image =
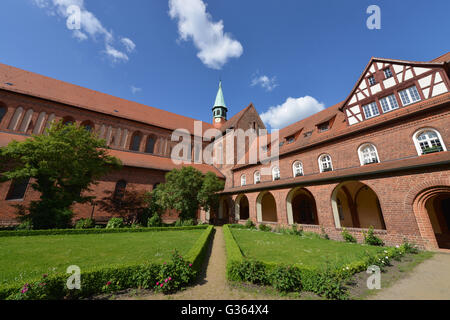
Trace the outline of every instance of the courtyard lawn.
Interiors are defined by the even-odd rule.
[[[328,265],[338,267],[360,259],[368,254],[372,255],[385,250],[385,248],[327,240],[319,238],[316,236],[299,236],[244,229],[231,228],[231,231],[237,243],[241,249],[245,257],[268,263],[275,263],[294,264],[313,267],[323,268]]]
[[[106,267],[110,265],[125,264],[137,264],[147,262],[162,263],[169,260],[174,249],[178,250],[181,255],[185,255],[189,251],[205,229],[193,230],[151,232],[90,234],[76,235],[48,235],[20,237],[0,237],[0,285],[17,281],[23,282],[40,276],[45,273],[65,272],[69,265],[78,265],[82,271],[94,267]]]

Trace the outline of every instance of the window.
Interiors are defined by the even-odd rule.
[[[246,184],[246,175],[245,174],[241,176],[241,186],[245,186]]]
[[[395,109],[399,108],[397,101],[394,94],[393,94],[381,99],[380,98],[380,102],[382,107],[383,112],[385,113]]]
[[[92,132],[94,128],[94,126],[90,121],[86,121],[82,123],[81,126],[84,127],[85,130],[89,132]]]
[[[327,154],[325,154],[319,157],[319,162],[320,172],[324,172],[331,171],[333,170],[331,157]]]
[[[131,143],[130,150],[135,151],[139,151],[140,149],[141,137],[140,133],[134,133],[132,139]]]
[[[273,180],[279,180],[280,178],[280,172],[279,168],[275,166],[272,170],[272,174]]]
[[[399,92],[400,98],[401,96],[402,104],[405,106],[410,104],[421,100],[420,96],[416,87],[417,86],[414,86],[407,89],[400,91]]]
[[[321,132],[328,131],[329,129],[329,123],[327,122],[325,123],[321,123],[323,124],[318,125],[318,131]]]
[[[1,106],[0,107],[0,124],[2,120],[6,113],[6,108]]]
[[[27,179],[18,180],[16,179],[12,180],[6,199],[7,200],[21,200],[24,198],[29,182],[29,178]]]
[[[254,183],[257,184],[261,182],[261,175],[259,171],[256,171],[254,174]]]
[[[294,177],[303,176],[303,170],[302,163],[299,161],[295,161],[293,165],[293,175]]]
[[[372,86],[376,84],[376,81],[374,76],[369,77],[368,79],[370,86]]]
[[[74,118],[69,116],[70,117],[64,117],[63,120],[63,125],[71,125],[75,123],[75,119]]]
[[[151,154],[155,153],[154,152],[155,140],[153,137],[148,137],[146,145],[146,149],[145,152]]]
[[[307,131],[309,132],[304,133],[304,137],[310,137],[312,135],[312,131]]]
[[[294,142],[295,142],[295,136],[290,136],[286,138],[288,144],[290,144]]]
[[[393,75],[390,69],[391,68],[388,68],[384,70],[384,74],[386,79],[391,78]]]
[[[421,155],[438,152],[446,151],[445,145],[438,131],[431,129],[424,129],[417,132],[414,136],[414,140],[418,154]]]
[[[119,180],[116,184],[115,190],[114,192],[114,196],[113,196],[115,200],[119,200],[123,198],[124,196],[127,184],[128,183],[124,180]]]
[[[284,141],[283,141],[279,143],[279,147],[282,147],[284,145]]]
[[[379,161],[377,151],[374,145],[370,144],[363,144],[359,149],[359,156],[361,165],[365,165],[373,163],[378,163]]]
[[[379,115],[379,111],[375,101],[374,102],[367,105],[364,105],[363,108],[364,114],[366,119],[368,119]]]

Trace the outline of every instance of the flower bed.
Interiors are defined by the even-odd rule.
[[[264,262],[257,259],[249,259],[244,256],[230,229],[231,226],[225,225],[223,229],[226,243],[227,259],[227,278],[231,281],[246,282],[263,285],[271,285],[281,292],[302,291],[312,292],[329,299],[345,299],[347,294],[344,284],[346,280],[356,273],[367,270],[370,265],[378,265],[381,269],[385,266],[390,264],[390,259],[398,259],[406,253],[415,252],[414,248],[410,245],[406,243],[398,247],[390,247],[382,248],[381,252],[373,253],[343,265],[327,265],[324,269],[313,265],[295,264],[288,264],[268,262]]]
[[[81,272],[81,283],[80,289],[69,290],[66,285],[69,275],[58,273],[45,275],[40,279],[35,279],[26,283],[12,283],[0,287],[0,299],[24,300],[57,299],[69,298],[71,299],[86,298],[96,294],[107,293],[132,288],[152,289],[167,293],[176,291],[192,282],[199,271],[212,235],[213,226],[205,226],[204,231],[184,258],[176,251],[172,253],[172,260],[168,263],[158,264],[152,263],[117,265],[100,268],[92,268]],[[185,230],[187,228],[179,228]]]

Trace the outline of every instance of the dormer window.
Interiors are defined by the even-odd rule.
[[[326,123],[323,123],[319,125],[318,126],[318,131],[320,132],[324,132],[329,130],[330,129],[329,122],[324,122]]]
[[[294,142],[295,142],[295,136],[290,136],[286,138],[287,143],[290,144]]]
[[[390,69],[391,68],[388,68],[384,70],[384,74],[386,79],[391,78],[393,75]]]
[[[376,104],[376,102],[374,102],[367,105],[365,105],[362,107],[364,112],[365,118],[368,119],[379,115],[380,114],[378,108]]]
[[[403,106],[405,106],[421,100],[420,96],[416,87],[417,86],[413,86],[411,87],[401,91],[399,91],[399,94],[402,101]]]
[[[376,81],[374,76],[370,76],[368,79],[368,83],[369,81],[370,86],[372,86],[376,84]]]
[[[282,147],[284,145],[284,141],[282,141],[279,143],[279,147]]]
[[[309,131],[305,133],[304,134],[305,139],[306,137],[310,137],[312,135],[312,131]]]

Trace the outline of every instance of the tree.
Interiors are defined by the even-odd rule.
[[[223,189],[223,183],[220,188],[220,180],[212,173],[204,175],[196,169],[191,166],[180,169],[175,169],[166,174],[166,182],[158,186],[155,192],[157,204],[165,210],[174,209],[178,211],[181,220],[195,219],[197,210],[201,207],[208,209],[215,205],[218,200],[214,194]]]
[[[224,189],[224,181],[220,180],[214,173],[208,172],[204,177],[202,187],[198,193],[197,197],[199,204],[205,211],[209,211],[212,209],[216,209],[219,205],[219,201],[220,197],[218,193]]]
[[[9,180],[16,179],[31,179],[31,187],[40,193],[40,200],[32,201],[27,209],[29,213],[24,217],[31,220],[35,228],[42,229],[61,227],[67,227],[73,215],[71,208],[75,203],[93,202],[94,197],[85,195],[98,179],[114,169],[120,168],[121,164],[120,160],[109,155],[105,141],[99,139],[83,127],[72,124],[63,124],[59,122],[51,126],[43,135],[33,136],[22,142],[14,141],[0,150],[1,155],[8,163],[8,170],[0,174],[1,178]]]

